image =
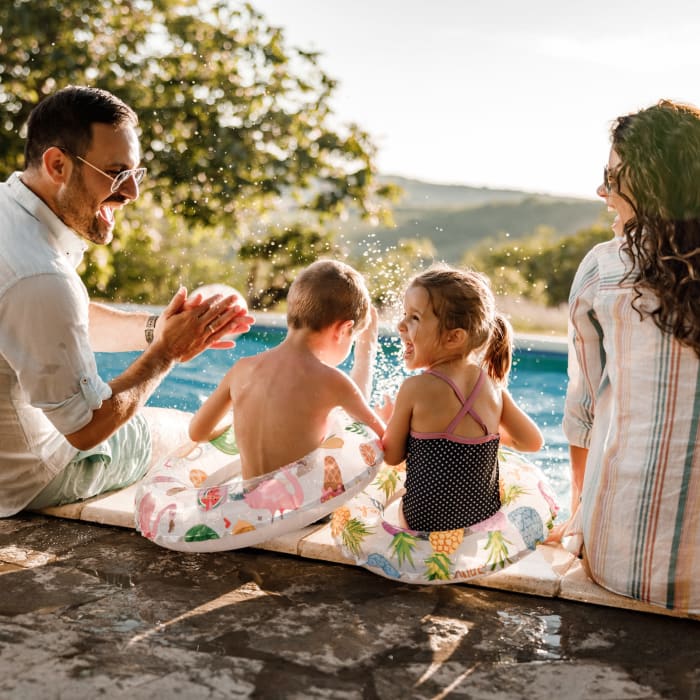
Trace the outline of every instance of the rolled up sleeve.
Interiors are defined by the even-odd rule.
[[[18,281],[4,296],[0,310],[1,329],[0,334],[1,350],[18,377],[20,386],[30,404],[43,411],[59,432],[65,435],[81,429],[91,421],[93,413],[112,394],[110,386],[99,377],[93,352],[89,344],[88,325],[88,296],[78,278],[57,273],[36,276]]]
[[[590,445],[590,436],[595,414],[596,396],[604,379],[606,361],[603,340],[603,333],[595,312],[594,304],[600,283],[599,270],[594,251],[591,251],[584,259],[579,267],[573,283],[569,300],[569,337],[568,382],[563,423],[563,431],[570,444],[587,449]]]

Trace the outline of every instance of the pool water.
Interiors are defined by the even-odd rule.
[[[570,494],[568,447],[561,428],[567,377],[567,359],[564,353],[518,350],[515,355],[509,388],[515,400],[535,421],[543,432],[545,444],[542,450],[530,457],[547,475],[562,507],[561,517],[567,517]],[[255,325],[248,334],[240,337],[232,350],[208,351],[189,362],[175,367],[152,396],[148,405],[195,411],[213,390],[230,366],[241,357],[257,354],[280,343],[287,329]],[[379,403],[384,394],[395,395],[401,382],[406,375],[401,358],[401,344],[397,336],[382,336],[377,359],[372,403]],[[97,362],[101,376],[108,380],[118,375],[134,360],[138,353],[97,353]],[[348,371],[352,364],[352,357],[341,367]]]

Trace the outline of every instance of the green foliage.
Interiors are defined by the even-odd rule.
[[[166,303],[180,283],[190,290],[216,280],[244,291],[246,270],[236,256],[237,242],[231,239],[224,227],[207,227],[188,223],[180,217],[164,217],[157,208],[131,210],[127,208],[120,216],[119,235],[110,246],[94,246],[80,269],[83,279],[91,293],[102,298],[143,303]],[[147,202],[150,198],[150,191],[143,195]]]
[[[221,277],[216,261],[228,261],[239,240],[284,196],[313,223],[309,233],[352,208],[373,221],[390,221],[386,201],[396,194],[395,188],[376,182],[374,164],[375,148],[368,134],[354,124],[332,129],[329,103],[336,84],[320,67],[318,54],[288,47],[281,29],[270,25],[250,4],[228,0],[5,0],[0,6],[0,178],[22,167],[22,128],[32,107],[43,97],[68,84],[94,85],[110,90],[136,109],[141,119],[143,162],[149,173],[143,198],[126,209],[113,250],[91,250],[84,275],[91,291],[119,298],[142,298],[161,302],[174,274],[182,278]]]
[[[239,259],[250,263],[246,287],[248,302],[251,309],[266,309],[273,308],[286,299],[289,288],[298,271],[324,254],[329,254],[333,249],[331,233],[321,230],[310,230],[304,227],[288,227],[278,231],[272,230],[267,237],[260,239],[250,238],[240,248],[238,252]]]
[[[350,220],[341,227],[341,233],[352,243],[372,234],[381,246],[388,249],[402,239],[429,238],[433,243],[440,259],[457,264],[466,252],[486,240],[506,239],[515,240],[529,235],[539,226],[551,227],[561,235],[570,235],[581,229],[597,224],[604,213],[604,207],[600,201],[565,198],[516,192],[453,186],[435,186],[398,179],[398,183],[406,192],[406,197],[394,206],[395,225],[391,227],[382,226],[371,229],[367,224]]]
[[[353,266],[364,275],[374,304],[381,308],[393,306],[399,302],[409,278],[434,259],[436,255],[435,247],[429,238],[417,239],[400,239],[395,246],[384,249],[376,245],[375,238],[369,238],[354,253],[350,261]]]
[[[516,241],[495,245],[484,244],[464,256],[463,263],[484,272],[490,276],[494,292],[498,294],[520,295],[553,307],[567,302],[570,288],[576,271],[585,254],[597,243],[610,239],[612,234],[609,226],[598,225],[580,231],[571,236],[557,237],[551,229],[541,227],[532,235]]]

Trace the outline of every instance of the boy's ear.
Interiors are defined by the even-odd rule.
[[[346,335],[351,333],[353,329],[354,325],[354,321],[350,320],[344,321],[337,321],[334,325],[334,335],[336,340],[339,341]]]

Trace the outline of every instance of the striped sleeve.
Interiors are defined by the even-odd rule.
[[[569,378],[566,397],[563,425],[564,434],[571,445],[587,448],[590,446],[590,434],[595,413],[595,399],[605,371],[605,353],[603,345],[603,336],[594,306],[600,283],[600,272],[595,248],[589,252],[580,265],[573,282],[569,299],[569,348],[568,371]]]

